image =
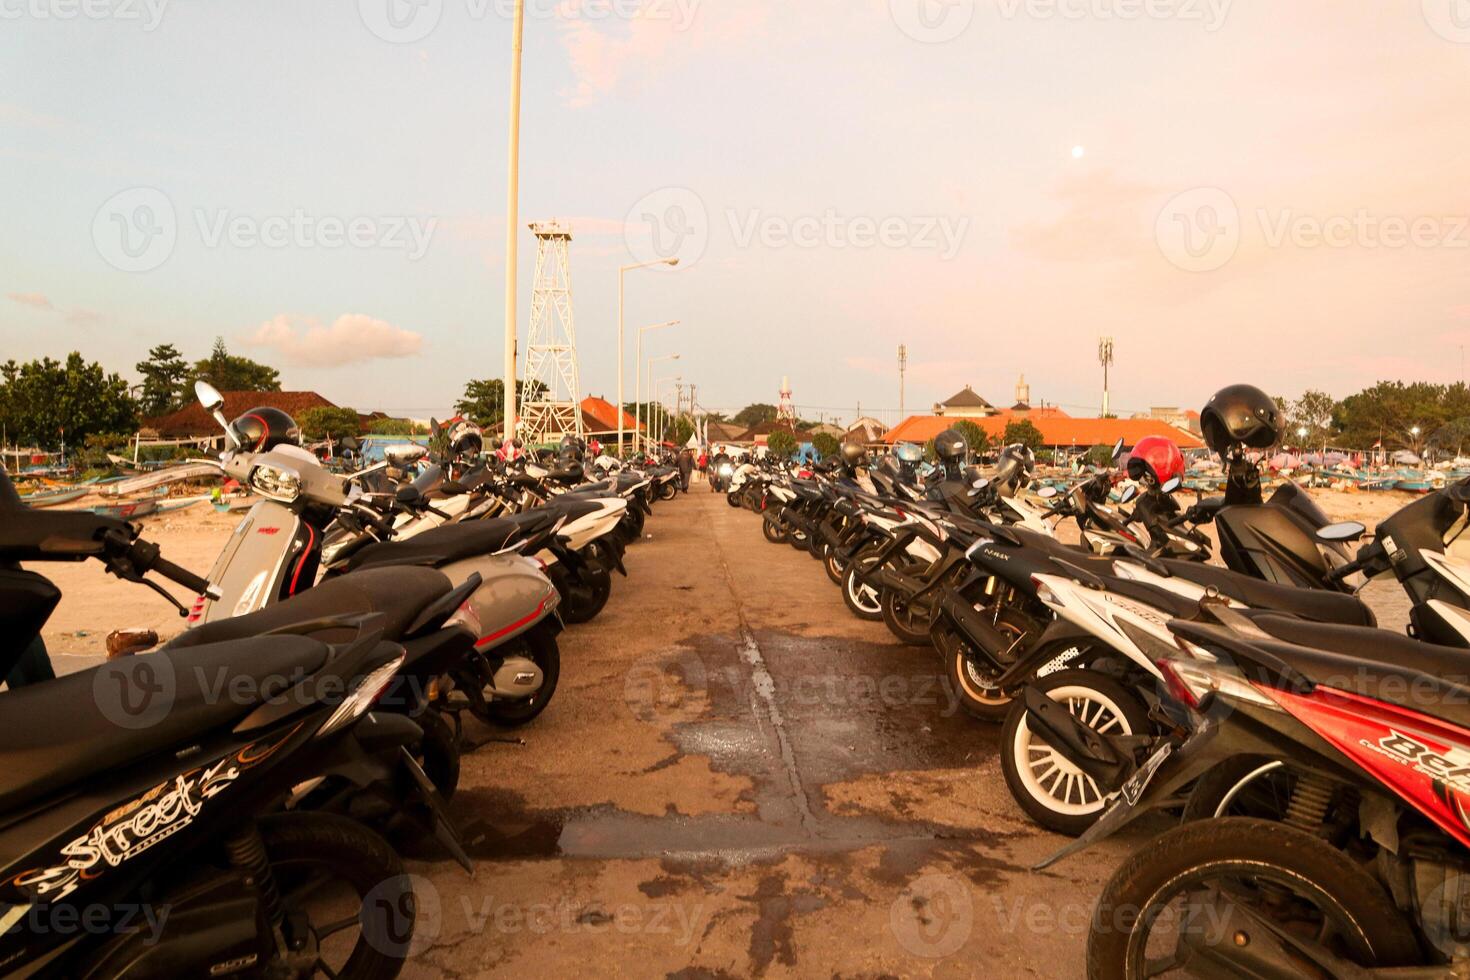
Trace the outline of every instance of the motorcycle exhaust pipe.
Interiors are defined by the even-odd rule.
[[[955,591],[949,590],[940,597],[938,605],[941,614],[948,618],[986,660],[995,673],[1004,673],[1009,664],[1001,659],[1002,654],[1010,649],[1014,641],[1000,632],[986,620],[984,616]]]
[[[1044,738],[1052,748],[1079,769],[1094,779],[1104,794],[1110,794],[1120,789],[1130,774],[1131,766],[1124,755],[1116,750],[1107,737],[1078,721],[1065,704],[1055,701],[1032,685],[1026,685],[1022,696],[1027,713],[1026,724],[1033,734]]]

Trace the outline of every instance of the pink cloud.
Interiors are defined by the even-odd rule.
[[[54,311],[55,307],[46,295],[38,293],[9,293],[6,297],[14,302],[47,311]]]
[[[311,367],[336,367],[382,359],[395,359],[415,356],[422,351],[423,337],[419,334],[362,314],[341,315],[329,327],[314,318],[281,314],[262,324],[243,340],[248,345],[274,350],[296,365]]]

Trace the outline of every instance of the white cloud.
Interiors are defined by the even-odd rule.
[[[422,352],[423,341],[422,335],[362,314],[344,314],[328,326],[313,318],[281,314],[263,323],[243,341],[252,346],[272,349],[283,355],[294,365],[310,367],[336,367],[376,360],[412,357]]]

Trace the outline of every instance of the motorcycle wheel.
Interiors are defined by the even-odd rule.
[[[677,495],[679,491],[678,485],[673,482],[669,482],[662,485],[659,492],[659,499],[666,501],[674,499]]]
[[[356,980],[387,980],[398,975],[408,955],[416,917],[411,884],[399,856],[382,837],[350,818],[328,813],[295,812],[264,817],[256,821],[271,873],[289,922],[303,921],[313,933],[300,939],[317,943],[318,964],[336,964],[329,975]],[[319,937],[316,930],[345,921],[350,927]],[[293,975],[301,964],[279,964]],[[327,907],[313,916],[308,905]]]
[[[809,537],[806,532],[797,528],[793,528],[789,531],[788,538],[788,544],[795,550],[802,552],[808,552],[810,547],[809,542]]]
[[[972,717],[997,724],[1005,722],[1013,699],[993,684],[994,678],[981,666],[980,659],[970,648],[970,641],[946,622],[937,624],[929,636],[945,665],[947,679],[963,710]],[[1005,608],[994,625],[1003,635],[1013,638],[1023,638],[1029,629],[1019,615]]]
[[[610,577],[616,568],[616,558],[612,545],[600,539],[589,542],[584,548],[581,553],[584,560],[591,564],[599,566],[607,571]]]
[[[559,677],[559,649],[556,639],[545,631],[537,629],[530,632],[504,650],[504,656],[523,656],[535,662],[543,673],[543,685],[535,694],[523,699],[472,699],[471,703],[477,717],[488,724],[505,728],[520,727],[535,719],[549,704],[555,691]]]
[[[424,736],[414,756],[440,795],[447,801],[454,796],[460,776],[460,751],[459,742],[453,728],[439,712],[430,707],[413,717],[424,733]]]
[[[586,582],[575,576],[569,574],[563,601],[560,608],[564,621],[569,624],[580,624],[589,622],[598,616],[608,602],[612,585],[610,572],[600,564],[588,564],[586,574],[591,580]]]
[[[1382,886],[1365,868],[1316,836],[1280,823],[1246,818],[1229,818],[1182,825],[1152,840],[1113,874],[1098,901],[1087,943],[1088,976],[1094,980],[1143,977],[1177,946],[1178,963],[1188,959],[1194,946],[1228,974],[1230,953],[1252,950],[1250,916],[1233,915],[1230,929],[1205,925],[1220,919],[1197,903],[1228,895],[1233,902],[1249,902],[1254,914],[1311,943],[1325,935],[1329,951],[1366,969],[1405,965],[1419,960],[1418,944],[1408,923]],[[1181,933],[1170,942],[1165,933],[1172,927]]]
[[[767,542],[774,544],[784,544],[788,542],[789,532],[772,517],[767,516],[763,520],[763,534]]]
[[[871,564],[876,556],[876,550],[871,552],[859,552],[844,575],[842,590],[845,603],[851,612],[860,619],[871,621],[878,621],[882,619],[881,601],[877,591],[860,583],[855,576],[855,567],[862,567],[866,556],[866,563]]]
[[[619,524],[626,532],[629,544],[640,541],[646,522],[646,513],[636,504],[631,504]]]
[[[847,564],[836,550],[829,548],[823,565],[827,575],[833,584],[841,586],[844,580]]]
[[[729,492],[727,495],[727,502],[731,508],[739,508],[743,506],[742,501],[737,493],[733,492]]]
[[[1017,700],[1009,708],[1002,736],[1000,757],[1005,780],[1015,800],[1036,823],[1049,830],[1074,837],[1083,834],[1106,810],[1106,799],[1095,781],[1062,757],[1044,739],[1029,730],[1024,702]],[[1102,734],[1138,734],[1149,730],[1148,713],[1141,701],[1118,681],[1092,670],[1072,669],[1051,674],[1034,682],[1035,686],[1055,701],[1067,704],[1073,716]]]
[[[1256,756],[1237,756],[1222,762],[1199,778],[1191,790],[1181,818],[1184,823],[1229,816],[1284,820],[1299,775],[1283,763]]]
[[[910,646],[931,646],[931,632],[937,612],[933,606],[912,608],[895,589],[884,589],[880,598],[880,604],[883,621],[892,634],[903,643]]]

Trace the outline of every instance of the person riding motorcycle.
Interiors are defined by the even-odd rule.
[[[733,461],[723,446],[710,462],[710,484],[712,492],[722,492],[728,487],[729,481],[733,473]]]

